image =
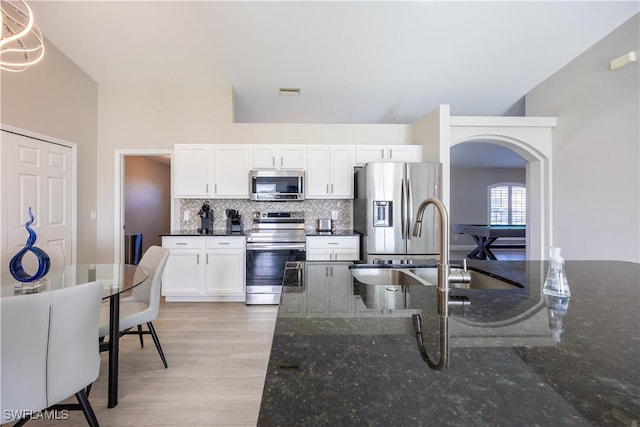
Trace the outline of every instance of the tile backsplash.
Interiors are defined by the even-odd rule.
[[[203,203],[208,202],[214,213],[214,230],[226,230],[226,220],[225,209],[236,209],[242,217],[244,230],[251,229],[252,225],[253,212],[258,211],[305,211],[305,229],[311,231],[316,229],[316,220],[320,218],[331,218],[334,212],[337,216],[334,220],[334,227],[339,230],[352,229],[352,200],[307,200],[299,202],[260,202],[238,199],[180,199],[180,230],[197,230],[200,226],[200,220],[198,213]],[[192,217],[188,222],[184,220],[184,211],[189,211]]]

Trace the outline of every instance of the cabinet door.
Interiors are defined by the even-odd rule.
[[[355,146],[355,164],[359,165],[363,165],[369,162],[380,162],[385,161],[387,156],[386,147],[381,145],[369,145],[365,146]]]
[[[232,249],[228,250],[212,250],[206,252],[206,275],[207,279],[205,289],[206,294],[225,295],[232,295],[244,294],[244,260],[243,251]]]
[[[388,147],[388,161],[393,162],[422,162],[421,155],[422,153],[421,146],[417,145],[395,145]]]
[[[307,152],[308,154],[308,159],[306,177],[306,198],[326,198],[329,194],[329,183],[330,179],[329,174],[330,152],[327,148],[317,147],[310,147]]]
[[[348,264],[333,263],[329,268],[330,281],[329,290],[329,309],[331,313],[348,314],[353,312],[355,304],[354,303],[353,286],[346,286],[344,285],[352,282],[352,278],[351,273],[348,268]]]
[[[214,149],[214,198],[228,198],[249,199],[249,180],[248,178],[250,161],[250,154],[249,147],[244,145],[216,145]]]
[[[279,151],[279,164],[278,166],[282,169],[305,169],[306,163],[306,146],[288,145],[281,145]]]
[[[331,149],[330,163],[331,169],[331,176],[329,198],[339,198],[352,199],[354,194],[353,188],[354,180],[354,176],[353,147],[345,147],[343,148],[335,148]]]
[[[174,146],[173,173],[173,183],[174,197],[209,197],[212,193],[212,178],[211,174],[212,156],[211,146],[207,145],[177,144]]]
[[[329,285],[328,281],[329,275],[329,267],[325,264],[320,264],[316,265],[312,264],[305,264],[306,298],[307,313],[313,315],[326,315],[328,312],[328,297]]]
[[[252,169],[276,169],[278,166],[276,159],[278,152],[277,146],[268,145],[262,146],[253,146],[252,151]]]
[[[202,288],[204,255],[202,251],[189,249],[180,249],[176,250],[170,250],[170,254],[163,274],[162,289],[163,295],[189,295],[200,294]]]

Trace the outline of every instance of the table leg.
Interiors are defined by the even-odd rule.
[[[110,318],[108,352],[109,357],[108,364],[108,407],[112,408],[118,405],[118,380],[119,346],[119,321],[120,299],[119,294],[111,296],[110,301]]]
[[[490,249],[490,246],[498,239],[496,238],[483,238],[482,247],[482,251],[483,258],[481,259],[486,259],[488,258],[492,260],[497,260],[497,259]]]
[[[492,244],[498,239],[493,237],[489,238],[475,235],[471,235],[477,247],[466,256],[469,258],[473,258],[482,260],[486,260],[488,258],[492,260],[496,260],[497,259],[490,249],[491,244]]]

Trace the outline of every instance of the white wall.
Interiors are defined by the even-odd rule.
[[[232,124],[233,97],[231,85],[172,85],[150,84],[145,85],[101,85],[99,89],[98,118],[99,123],[97,163],[98,175],[102,178],[97,182],[98,205],[98,261],[107,263],[113,259],[114,247],[116,189],[114,185],[115,171],[115,150],[151,150],[172,149],[175,143],[259,144],[263,143],[296,144],[411,144],[411,125],[287,124]]]
[[[640,66],[638,62],[616,71],[609,71],[609,61],[627,52],[640,50],[640,15],[636,15],[624,24],[531,91],[526,97],[526,115],[557,116],[558,121],[553,133],[553,225],[554,245],[561,247],[566,259],[613,259],[640,262],[640,193],[639,189],[640,131]]]
[[[1,72],[0,80],[0,123],[77,144],[77,262],[94,262],[96,247],[96,222],[91,220],[91,211],[96,210],[96,188],[97,178],[96,165],[98,116],[97,111],[98,88],[96,83],[52,44],[45,40],[45,55],[42,61],[20,73]]]

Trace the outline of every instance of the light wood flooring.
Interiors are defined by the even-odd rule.
[[[137,336],[125,336],[121,339],[119,387],[119,404],[115,408],[107,409],[107,354],[102,352],[101,374],[91,390],[90,400],[101,426],[256,426],[277,310],[277,306],[247,306],[243,303],[168,303],[162,302],[158,319],[154,323],[169,366],[164,368],[150,336],[145,336],[145,348],[140,348]],[[34,427],[53,426],[87,426],[86,421],[81,411],[70,411],[70,420],[58,421],[31,420],[25,425]]]

